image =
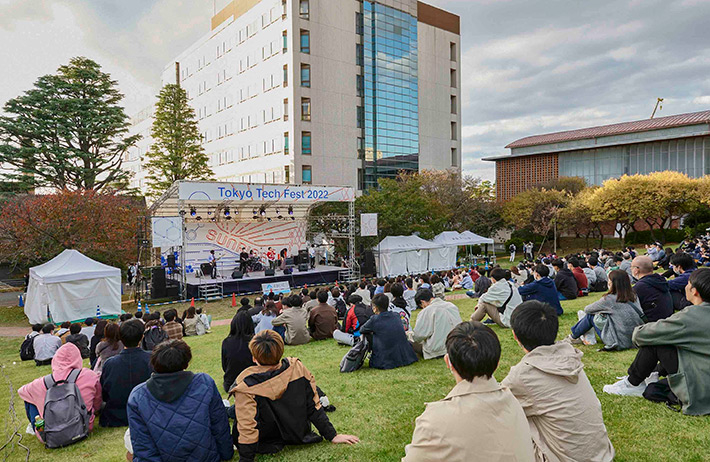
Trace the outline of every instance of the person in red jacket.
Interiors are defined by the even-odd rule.
[[[588,282],[587,278],[576,257],[572,257],[568,259],[568,267],[572,272],[574,276],[577,283],[578,289],[578,296],[584,296],[588,295]]]
[[[354,294],[348,297],[348,303],[351,307],[348,311],[340,329],[333,332],[333,338],[340,343],[353,346],[359,338],[360,334],[359,330],[361,326],[365,324],[374,314],[371,308],[362,302],[362,297]]]

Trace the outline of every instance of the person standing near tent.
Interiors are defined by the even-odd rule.
[[[511,243],[509,247],[510,257],[510,262],[513,262],[515,259],[517,248],[515,244],[513,243]]]

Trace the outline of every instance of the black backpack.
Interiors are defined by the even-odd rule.
[[[22,343],[20,347],[20,357],[22,361],[33,360],[35,356],[34,343],[33,343],[36,336],[32,337],[26,337]]]
[[[346,373],[353,372],[361,368],[363,365],[368,353],[372,350],[365,336],[360,336],[360,341],[354,345],[342,359],[340,365],[340,373]]]
[[[336,298],[335,308],[337,312],[338,318],[342,318],[341,319],[345,317],[347,313],[347,307],[345,303],[342,299],[338,298],[337,300]]]
[[[144,336],[141,342],[141,348],[146,351],[152,351],[156,346],[164,341],[168,340],[168,335],[162,328],[158,327],[150,327],[144,334]]]

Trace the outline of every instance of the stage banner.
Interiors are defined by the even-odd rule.
[[[152,243],[153,248],[161,248],[166,249],[172,247],[178,247],[183,245],[182,234],[182,217],[151,217]]]
[[[277,295],[283,293],[287,294],[291,292],[291,288],[288,281],[279,281],[281,282],[263,283],[262,286],[262,292],[266,295],[272,292]]]
[[[365,237],[368,236],[378,236],[378,213],[361,213],[361,222],[360,226],[361,232],[361,236]]]
[[[193,201],[230,201],[246,203],[278,202],[291,203],[298,202],[307,203],[330,202],[349,202],[355,199],[354,188],[346,187],[305,186],[285,185],[267,185],[236,183],[210,182],[184,182],[179,184],[179,199]]]

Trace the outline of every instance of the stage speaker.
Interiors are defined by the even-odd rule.
[[[167,267],[171,268],[175,268],[176,266],[176,259],[174,254],[169,254],[167,257]]]
[[[362,274],[367,275],[374,275],[376,272],[376,268],[374,255],[371,250],[366,250],[363,254]]]
[[[266,269],[265,272],[265,276],[275,276],[275,270],[273,269]]]
[[[309,264],[307,263],[303,263],[299,264],[298,268],[300,272],[305,272],[309,270]]]
[[[211,277],[211,270],[212,268],[210,264],[208,263],[202,263],[200,266],[200,268],[202,272],[204,277]]]
[[[165,269],[161,267],[159,268],[153,268],[151,275],[151,298],[153,299],[166,298],[166,286]]]
[[[241,279],[243,278],[243,274],[242,272],[238,270],[234,270],[231,275],[231,278],[234,279]]]
[[[299,250],[298,254],[300,262],[307,262],[309,261],[309,257],[308,250]]]
[[[294,261],[294,259],[290,257],[285,259],[285,264],[287,267],[296,265],[295,264]]]

